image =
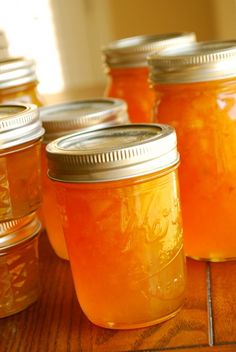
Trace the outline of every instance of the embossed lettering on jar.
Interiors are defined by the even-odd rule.
[[[41,226],[34,212],[23,219],[0,223],[0,318],[8,316],[19,312],[26,308],[38,299],[40,291],[38,255],[38,237],[40,232]]]
[[[185,267],[178,185],[177,169],[179,158],[176,146],[176,137],[173,129],[162,125],[133,125],[115,127],[64,137],[46,146],[49,163],[49,176],[53,181],[62,218],[74,281],[78,298],[83,311],[93,323],[107,328],[124,329],[148,326],[165,320],[175,315],[183,305],[185,284]]]
[[[192,45],[189,49],[165,49],[159,55],[150,57],[151,77],[156,93],[156,121],[163,123],[167,123],[176,128],[181,156],[180,175],[180,184],[183,213],[185,240],[185,248],[187,255],[199,259],[204,259],[212,261],[222,261],[236,258],[236,242],[235,238],[236,220],[234,208],[236,203],[236,63],[236,41],[224,42],[211,42]]]
[[[105,96],[114,97],[123,99],[127,102],[129,115],[132,122],[153,122],[153,106],[155,99],[155,95],[149,85],[148,76],[148,72],[147,55],[153,52],[158,52],[165,47],[178,45],[179,46],[196,41],[195,40],[195,33],[167,33],[169,34],[136,36],[115,41],[103,48],[103,56],[109,78],[105,93]]]

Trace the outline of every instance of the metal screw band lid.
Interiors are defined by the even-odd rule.
[[[28,215],[20,218],[7,221],[0,222],[0,237],[4,236],[9,233],[14,232],[17,228],[22,227],[26,224],[32,221],[35,217],[36,216],[35,213],[32,213]]]
[[[39,119],[39,114],[38,110],[36,106],[32,104],[13,104],[9,105],[0,105],[0,153],[2,154],[1,150],[19,145],[39,138],[44,134],[44,130],[42,127],[41,121]]]
[[[21,219],[5,222],[0,224],[0,256],[2,251],[8,249],[23,243],[35,236],[40,232],[41,228],[41,224],[37,217],[35,213],[29,214],[31,215]]]
[[[128,123],[129,121],[127,110],[127,105],[123,100],[108,98],[93,98],[95,99],[90,99],[59,104],[40,108],[40,116],[43,126],[45,129],[44,142],[47,143],[55,139],[70,133],[86,128],[91,128],[95,129],[107,126]]]
[[[0,89],[4,89],[13,87],[32,82],[37,80],[35,69],[35,62],[32,60],[18,57],[16,58],[9,58],[0,60]]]
[[[179,162],[179,156],[176,145],[176,135],[175,130],[171,127],[166,125],[150,124],[127,124],[94,131],[78,133],[61,138],[47,145],[47,153],[49,170],[48,175],[52,179],[64,182],[98,182],[125,179],[147,174],[165,169]]]
[[[148,62],[150,66],[150,78],[153,83],[186,83],[206,81],[236,77],[236,41],[212,41],[210,42],[194,43],[178,48],[167,48],[163,50],[158,54],[153,54],[148,57]]]
[[[120,67],[140,67],[147,66],[147,55],[153,52],[158,52],[164,48],[175,45],[180,46],[184,45],[186,43],[195,42],[196,38],[194,33],[173,33],[154,35],[144,35],[138,36],[122,39],[112,42],[106,46],[102,49],[103,55],[103,60],[106,66],[111,68]]]

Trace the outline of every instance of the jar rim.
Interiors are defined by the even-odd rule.
[[[29,59],[22,57],[8,57],[0,60],[0,89],[6,89],[25,84],[32,82],[37,81],[37,78],[35,68],[35,60]]]
[[[39,234],[42,226],[35,213],[31,214],[23,219],[17,219],[10,221],[3,222],[1,225],[0,242],[0,257],[3,251],[13,248],[26,242],[33,238]]]
[[[195,33],[191,32],[176,32],[172,33],[161,34],[147,35],[142,35],[120,39],[112,42],[102,48],[103,57],[103,61],[106,66],[111,68],[120,67],[137,67],[148,66],[147,59],[147,55],[153,52],[157,52],[169,46],[176,45],[182,45],[189,42],[194,42],[196,39]]]
[[[179,162],[179,154],[177,150],[177,143],[175,130],[170,126],[158,124],[127,124],[117,126],[109,127],[93,131],[76,133],[59,139],[48,144],[46,148],[49,169],[48,174],[51,179],[63,182],[80,183],[91,183],[126,179],[148,174],[165,169]]]
[[[45,131],[44,140],[45,144],[65,135],[71,133],[84,129],[92,129],[103,128],[107,126],[116,125],[129,122],[127,109],[127,105],[122,99],[108,98],[89,98],[91,99],[72,101],[39,108],[40,116]]]
[[[36,105],[32,104],[5,104],[0,106],[0,152],[8,148],[12,147],[34,140],[39,139],[44,133],[41,122],[39,119],[39,113]]]
[[[225,41],[213,41],[193,43],[179,47],[172,47],[164,49],[157,54],[149,55],[148,60],[150,68],[150,79],[152,83],[165,84],[201,82],[208,81],[231,78],[232,77],[236,77],[236,40],[227,40]]]

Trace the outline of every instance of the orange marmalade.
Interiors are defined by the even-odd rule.
[[[151,70],[151,75],[156,92],[156,121],[163,123],[167,123],[173,126],[176,130],[178,138],[178,145],[181,157],[180,176],[181,202],[182,203],[186,254],[197,259],[204,259],[212,261],[222,261],[236,258],[236,242],[235,238],[236,220],[234,208],[236,203],[236,68],[236,42],[215,42],[198,44],[187,50],[171,51],[163,51],[160,56],[150,58]],[[171,70],[167,69],[171,66]]]
[[[42,164],[43,186],[43,208],[44,220],[48,236],[51,244],[57,255],[63,259],[68,259],[68,255],[65,243],[63,231],[60,221],[59,222],[60,217],[56,202],[55,193],[51,183],[47,176],[47,166],[45,150],[47,143],[59,137],[82,129],[89,128],[97,129],[105,126],[106,125],[117,125],[128,122],[127,108],[126,103],[118,99],[101,98],[99,99],[90,99],[59,104],[48,106],[40,109],[40,116],[45,130],[44,141],[42,151]]]
[[[146,56],[152,52],[157,52],[166,47],[176,45],[181,45],[195,41],[195,33],[170,33],[162,35],[151,35],[139,36],[118,40],[107,45],[103,50],[104,60],[108,68],[107,72],[109,76],[108,84],[104,95],[110,97],[115,97],[123,99],[127,102],[129,115],[132,122],[143,122],[147,123],[153,121],[153,107],[155,99],[155,95],[148,82],[148,68]]]
[[[176,140],[174,130],[164,125],[137,125],[119,126],[65,137],[47,145],[47,152],[49,163],[49,176],[53,179],[68,249],[75,287],[80,304],[87,317],[94,323],[103,327],[115,329],[125,329],[149,326],[170,318],[178,312],[184,301],[185,279],[185,263],[183,249],[182,227],[179,198],[177,170],[179,157],[176,148]]]
[[[24,105],[0,105],[0,137],[1,141],[0,146],[0,222],[23,217],[38,209],[41,202],[41,166],[40,162],[41,148],[41,138],[44,132],[40,122],[38,112],[35,105]]]
[[[40,290],[39,277],[38,252],[38,237],[40,230],[40,224],[34,212],[33,214],[23,219],[0,223],[0,308],[0,318],[14,314],[26,308],[34,302],[38,298]]]

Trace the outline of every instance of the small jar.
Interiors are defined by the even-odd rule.
[[[77,296],[84,313],[95,325],[115,329],[125,329],[149,326],[163,321],[175,315],[183,304],[185,284],[185,266],[177,173],[179,157],[176,147],[176,136],[173,129],[163,125],[131,124],[108,128],[86,133],[79,133],[53,141],[47,147],[47,154],[49,162],[49,177],[53,180],[63,224]]]
[[[68,259],[68,255],[65,243],[64,236],[61,224],[59,221],[60,216],[57,207],[54,191],[51,183],[47,176],[47,167],[45,150],[47,143],[54,140],[59,137],[79,130],[90,129],[97,129],[105,126],[116,125],[129,122],[126,103],[118,99],[108,99],[99,98],[97,99],[90,99],[59,104],[46,107],[40,109],[40,115],[45,131],[42,155],[43,185],[43,207],[44,221],[49,239],[52,246],[58,256],[63,259]]]
[[[15,220],[8,222],[0,223],[0,299],[0,318],[2,318],[16,313],[23,310],[37,300],[40,292],[38,254],[38,237],[40,232],[41,226],[35,214],[32,214],[25,219]]]
[[[151,77],[156,94],[155,113],[157,122],[170,124],[176,129],[181,157],[180,176],[180,184],[183,213],[186,254],[190,257],[212,261],[222,261],[236,258],[236,243],[235,239],[236,219],[235,215],[236,193],[236,58],[236,40],[227,42],[212,42],[200,43],[181,49],[165,49],[159,55],[150,57]]]
[[[39,119],[38,110],[35,105],[0,105],[0,222],[7,221],[23,217],[36,210],[40,206],[41,200],[41,138],[44,132]]]
[[[105,64],[109,78],[108,84],[105,92],[105,96],[124,99],[128,105],[128,110],[131,122],[153,122],[153,106],[155,99],[155,94],[149,86],[148,77],[148,66],[146,56],[152,52],[157,52],[165,47],[174,46],[180,46],[195,41],[195,33],[168,33],[170,34],[158,35],[145,35],[122,39],[111,43],[103,48],[103,55]]]
[[[43,106],[42,101],[38,93],[37,88],[38,83],[35,70],[35,62],[31,60],[20,57],[11,58],[0,59],[0,103],[8,104],[9,103],[17,102],[34,104],[38,106]]]

